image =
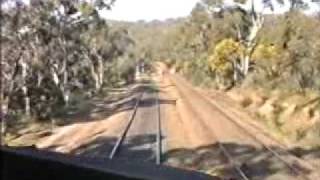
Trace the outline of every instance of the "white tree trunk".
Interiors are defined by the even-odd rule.
[[[39,73],[38,71],[37,76],[37,87],[40,87],[42,83],[43,77],[40,71]]]
[[[102,57],[99,57],[98,62],[98,69],[97,67],[98,71],[99,83],[99,90],[102,86],[104,81],[104,69],[103,62],[101,58]]]
[[[93,64],[93,62],[90,67],[91,74],[94,81],[95,87],[95,89],[96,91],[100,89],[100,85],[99,74],[96,72],[95,67]]]
[[[51,65],[54,66],[50,68],[52,79],[54,83],[58,88],[59,86],[60,80],[58,76],[57,71],[56,72],[57,66],[55,65]],[[51,130],[53,130],[54,119],[52,117],[51,119],[51,123],[52,127],[51,125]]]
[[[96,63],[92,62],[91,63],[90,69],[92,77],[94,81],[95,86],[95,90],[98,91],[101,89],[104,81],[104,65],[102,60],[101,57],[98,57],[96,65],[94,64]]]
[[[62,77],[60,80],[57,68],[58,69],[57,65],[53,65],[53,67],[51,67],[51,75],[54,82],[57,87],[58,87],[64,103],[67,107],[69,105],[70,93],[70,91],[68,87],[68,75],[69,75],[67,70],[66,63],[67,60],[64,60],[64,64],[62,70],[59,72],[61,76],[61,72],[62,73]]]
[[[1,119],[1,145],[4,145],[4,138],[6,134],[7,119],[6,119],[8,112],[8,99],[0,99],[2,100],[1,105],[1,115],[0,113]]]
[[[63,101],[65,106],[69,106],[70,92],[70,91],[66,89],[65,89],[62,85],[60,89],[63,99]]]
[[[239,79],[238,71],[237,67],[236,62],[233,62],[232,67],[233,65],[233,79],[234,83],[237,83]]]
[[[0,78],[2,83],[0,87],[0,112],[1,124],[0,131],[1,139],[1,143],[2,145],[4,141],[3,137],[5,137],[7,123],[8,119],[7,119],[9,111],[10,93],[13,91],[14,87],[14,80],[16,76],[17,75],[12,74],[8,73],[10,74],[1,74]],[[15,67],[13,68],[17,68],[18,64],[19,63],[15,63]],[[6,90],[9,94],[4,95]],[[9,89],[6,89],[7,88]]]
[[[60,84],[61,90],[61,91],[65,105],[68,106],[69,104],[69,100],[70,92],[68,86],[68,77],[67,64],[67,60],[64,61],[63,77],[63,83]]]
[[[254,7],[254,0],[251,0],[252,7],[251,18],[252,25],[249,30],[249,34],[246,38],[245,43],[246,41],[245,46],[246,48],[244,56],[241,61],[242,70],[241,70],[244,77],[248,74],[251,57],[255,48],[256,40],[259,32],[262,28],[263,27],[264,19],[263,15],[261,13],[257,13]]]
[[[243,76],[246,76],[248,73],[249,69],[249,65],[251,57],[252,56],[248,54],[247,53],[243,59],[242,68],[242,72]]]
[[[22,84],[23,82],[21,89],[23,93],[25,106],[24,107],[25,115],[28,119],[29,118],[31,113],[30,110],[31,109],[30,106],[30,99],[28,95],[28,88],[26,82],[27,73],[27,69],[28,67],[26,62],[22,60],[20,61],[20,65],[22,69]]]
[[[30,105],[30,98],[28,96],[28,89],[26,85],[25,84],[22,88],[22,91],[24,96],[25,108],[24,106],[25,115],[27,118],[30,117],[30,108],[31,110]]]

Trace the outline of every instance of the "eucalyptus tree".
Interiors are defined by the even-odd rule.
[[[248,74],[253,53],[258,43],[259,36],[259,32],[263,29],[265,21],[265,15],[270,14],[282,12],[287,12],[289,13],[296,10],[304,9],[308,8],[308,3],[303,0],[237,0],[232,1],[216,0],[203,0],[200,4],[206,11],[214,17],[224,17],[224,22],[230,13],[231,17],[230,21],[233,25],[230,27],[237,32],[237,39],[245,48],[243,55],[237,58],[234,58],[233,63],[232,61],[234,71],[233,75],[235,83],[244,79]]]
[[[19,1],[15,1],[15,4],[6,9],[1,13],[1,23],[2,27],[1,40],[1,87],[0,92],[2,132],[4,131],[5,123],[4,119],[8,119],[12,115],[18,114],[22,108],[24,117],[29,117],[33,115],[45,117],[52,114],[53,109],[58,105],[68,105],[71,97],[75,92],[79,92],[83,93],[92,89],[98,90],[102,87],[105,74],[105,64],[116,59],[128,51],[128,47],[132,44],[129,35],[125,32],[110,31],[110,27],[99,15],[99,10],[106,9],[110,9],[115,0],[108,1],[98,0],[88,2],[86,1],[77,1],[53,0],[49,1],[41,0],[32,0],[28,6]],[[1,4],[6,3],[11,1],[2,1]]]

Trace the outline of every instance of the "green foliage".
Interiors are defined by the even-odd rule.
[[[94,3],[90,3],[71,1],[35,1],[30,6],[14,7],[0,14],[3,19],[1,38],[2,47],[1,52],[2,65],[1,78],[0,100],[2,103],[1,111],[7,119],[18,117],[22,114],[26,117],[32,116],[38,119],[46,119],[54,114],[56,107],[68,106],[77,95],[85,96],[100,92],[101,87],[117,84],[125,78],[120,74],[129,71],[121,67],[124,66],[128,69],[135,67],[134,63],[126,63],[122,62],[116,69],[112,67],[121,57],[129,54],[133,44],[131,39],[125,29],[117,29],[110,27],[104,19],[100,18],[97,9],[105,7],[107,4],[101,1],[91,1]],[[59,7],[63,7],[64,11],[60,11]],[[73,17],[78,14],[80,14],[78,18]]]
[[[278,54],[280,53],[278,47],[271,45],[259,44],[254,51],[252,57],[253,60],[257,61],[266,60],[270,60],[274,59],[277,55]]]
[[[199,77],[209,76],[210,81],[225,82],[233,81],[233,85],[241,84],[245,86],[261,86],[271,88],[278,88],[299,91],[306,89],[320,89],[319,70],[320,44],[320,25],[319,20],[315,17],[303,15],[300,11],[305,6],[300,6],[297,2],[293,4],[290,12],[282,15],[266,15],[256,14],[261,21],[261,28],[258,20],[254,21],[252,14],[247,12],[239,7],[225,9],[219,12],[212,9],[216,7],[222,8],[223,1],[209,0],[203,0],[195,6],[189,17],[176,20],[170,20],[163,22],[154,22],[129,25],[132,30],[137,42],[139,42],[137,53],[147,55],[149,59],[156,61],[166,61],[178,71],[192,79],[197,79],[195,84],[201,84],[204,79]],[[245,57],[249,57],[249,67],[247,72],[244,63],[246,59]],[[253,26],[258,28],[256,35],[252,31]],[[248,37],[253,34],[253,40],[249,42]],[[236,1],[240,3],[245,3],[245,1]],[[267,6],[269,6],[268,1],[265,1]],[[196,78],[192,78],[192,75],[197,76]]]
[[[284,15],[271,16],[266,19],[265,25],[260,34],[260,43],[253,55],[255,62],[256,69],[247,81],[245,85],[250,86],[254,85],[263,86],[267,86],[271,88],[278,88],[299,91],[303,91],[307,89],[312,89],[319,90],[319,71],[320,67],[319,65],[320,33],[319,29],[320,23],[316,18],[307,16],[297,11],[294,11]]]
[[[85,2],[81,3],[79,6],[79,10],[84,16],[88,16],[92,15],[95,11],[95,9],[93,5]]]
[[[204,54],[199,57],[199,58],[192,61],[191,61],[187,70],[187,76],[191,81],[194,84],[198,86],[211,87],[215,85],[213,79],[214,81],[214,77],[213,74],[210,70],[209,66],[207,64],[207,54]]]
[[[226,76],[233,73],[233,63],[238,60],[243,56],[244,49],[242,45],[238,42],[237,42],[232,39],[224,39],[214,47],[214,51],[213,51],[212,55],[210,55],[208,59],[208,63],[212,71],[214,71],[218,73]]]

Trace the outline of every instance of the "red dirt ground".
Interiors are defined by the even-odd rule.
[[[251,133],[265,144],[281,154],[289,163],[297,168],[302,169],[305,175],[313,179],[318,176],[311,174],[316,170],[307,163],[292,156],[282,150],[286,148],[270,137],[263,133],[261,129],[254,128],[244,121],[240,120],[245,116],[238,114],[236,109],[229,109],[228,106],[223,106],[224,102],[223,98],[211,99],[207,96],[205,97],[189,85],[184,79],[177,75],[170,74],[165,66],[161,64],[157,64],[157,73],[151,77],[158,86],[160,91],[161,106],[162,127],[164,139],[164,149],[163,160],[167,165],[198,170],[216,175],[229,176],[235,176],[234,165],[241,167],[243,171],[250,175],[250,179],[299,179],[302,177],[292,173],[279,159],[272,156],[272,154],[264,149],[261,143],[257,142],[253,137],[248,136],[246,131]],[[124,127],[127,121],[131,111],[129,110],[117,113],[104,120],[83,122],[63,127],[56,129],[52,135],[43,139],[37,143],[37,147],[43,149],[51,149],[55,151],[67,153],[73,153],[100,138],[117,138]],[[236,164],[231,163],[223,155],[219,147],[220,144],[224,145],[234,159]],[[244,130],[230,121],[231,117],[246,130]],[[141,125],[140,129],[144,132],[145,128]],[[229,112],[227,116],[222,111]],[[100,151],[105,156],[107,152]]]

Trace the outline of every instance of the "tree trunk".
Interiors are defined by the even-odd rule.
[[[252,3],[251,18],[252,25],[249,30],[249,34],[245,40],[245,48],[246,48],[244,56],[241,61],[242,70],[242,74],[244,77],[248,74],[249,68],[250,63],[252,55],[256,45],[256,42],[257,36],[259,32],[262,28],[263,27],[264,19],[263,15],[256,12],[254,6],[254,0],[252,0],[251,3]]]
[[[60,84],[60,89],[59,87],[60,91],[63,101],[64,105],[66,106],[70,105],[69,104],[70,91],[64,86],[66,85]]]
[[[100,88],[99,74],[96,72],[94,64],[92,63],[90,67],[90,70],[92,77],[94,81],[95,86],[95,90],[98,91]]]
[[[245,55],[244,59],[243,57],[242,73],[244,77],[248,74],[249,69],[249,65],[251,57],[251,55],[247,54],[248,55]]]
[[[22,71],[22,82],[23,84],[21,89],[23,93],[25,106],[24,107],[25,114],[26,118],[29,118],[31,113],[30,110],[31,109],[30,106],[30,99],[28,95],[28,89],[26,81],[27,75],[27,63],[25,61],[21,60],[20,64]]]
[[[95,62],[91,61],[91,64],[90,69],[92,77],[94,81],[95,87],[95,91],[99,91],[102,87],[104,80],[104,65],[101,57],[97,57],[97,58]]]
[[[99,90],[102,86],[104,81],[104,69],[103,62],[101,57],[98,57],[97,61],[98,63],[97,71],[99,80]]]
[[[68,78],[67,63],[66,65],[67,61],[68,60],[64,60],[63,65],[63,66],[59,72],[59,74],[58,73],[58,69],[57,65],[53,65],[53,66],[51,69],[51,75],[53,80],[55,84],[58,88],[60,92],[60,94],[63,100],[63,103],[67,106],[69,105],[70,89],[69,91],[68,84]],[[60,77],[58,76],[62,74],[62,77],[58,78]]]
[[[63,99],[65,105],[68,106],[69,104],[69,98],[70,92],[68,86],[68,77],[67,60],[64,60],[63,78],[63,82],[60,85],[60,87]]]
[[[5,137],[9,111],[10,93],[13,91],[14,87],[14,81],[17,75],[18,74],[12,73],[14,74],[1,74],[0,78],[1,82],[0,91],[0,112],[1,128],[0,126],[1,144],[5,143],[4,142],[3,139]],[[21,55],[20,55],[16,62],[15,64],[14,62],[14,69],[17,69],[19,65],[18,66],[18,61]],[[5,95],[5,91],[9,93]],[[8,87],[8,89],[4,88],[7,87]]]
[[[6,134],[7,119],[8,109],[8,104],[9,100],[8,98],[4,99],[2,97],[1,102],[1,109],[0,113],[1,123],[1,145],[4,145],[4,138]]]
[[[40,71],[38,72],[37,73],[37,86],[38,88],[41,87],[42,82],[43,78],[43,76]]]
[[[25,84],[22,88],[22,93],[23,91],[25,105],[24,109],[26,118],[29,118],[31,113],[30,112],[30,108],[31,110],[30,105],[30,98],[28,96],[28,89],[26,85]]]
[[[234,62],[232,63],[233,71],[233,80],[234,84],[238,82],[239,79],[237,78],[239,78],[238,73],[236,62]]]

